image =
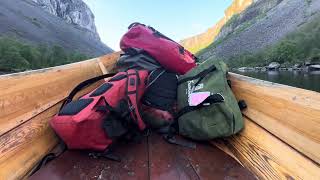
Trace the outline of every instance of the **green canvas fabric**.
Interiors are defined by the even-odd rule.
[[[196,140],[207,140],[219,137],[226,137],[234,134],[240,131],[244,125],[243,118],[237,101],[227,81],[227,67],[224,62],[211,59],[209,59],[193,69],[185,75],[179,77],[179,81],[181,82],[188,78],[196,76],[210,67],[214,66],[217,68],[205,76],[196,87],[194,87],[195,83],[199,80],[199,78],[181,83],[178,87],[178,108],[181,109],[189,105],[188,98],[190,93],[199,92],[209,92],[212,94],[220,93],[224,98],[224,102],[208,105],[187,113],[179,117],[178,121],[180,134]]]

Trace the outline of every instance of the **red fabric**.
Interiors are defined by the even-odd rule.
[[[147,52],[161,64],[165,68],[173,72],[180,74],[184,74],[196,66],[196,62],[193,55],[188,51],[186,49],[182,55],[179,50],[180,45],[175,42],[169,40],[161,37],[155,36],[153,31],[147,27],[143,25],[137,25],[131,28],[130,28],[128,32],[123,36],[120,42],[120,48],[124,51],[129,48],[137,48],[145,50]]]
[[[128,78],[125,78],[119,81],[107,82],[113,84],[113,86],[103,94],[99,96],[91,97],[89,96],[94,91],[80,98],[85,99],[92,98],[94,99],[88,106],[81,111],[75,115],[56,115],[50,122],[51,126],[67,145],[69,149],[88,149],[102,151],[106,149],[112,142],[105,131],[102,126],[103,122],[103,118],[109,113],[107,112],[96,111],[96,107],[101,105],[105,105],[103,98],[113,107],[116,107],[121,99],[126,99],[127,81]],[[137,85],[138,97],[137,99],[140,100],[144,92],[145,86],[145,80],[148,75],[148,71],[138,71],[141,83]],[[137,119],[137,125],[142,131],[145,127],[145,126],[140,116]],[[124,74],[128,74],[125,72],[121,72],[114,76]],[[138,109],[136,104],[137,103],[133,104],[134,109]],[[131,87],[131,90],[135,90],[135,87]],[[135,81],[138,81],[136,77],[134,77]]]
[[[138,106],[138,101],[139,103],[144,93],[145,88],[140,88],[136,89],[136,84],[140,85],[141,84],[145,84],[145,78],[139,80],[135,74],[138,73],[134,70],[129,70],[127,71],[128,75],[128,79],[127,83],[128,95],[130,103],[129,106],[132,105],[134,109],[131,113],[131,116],[137,118],[137,122],[136,122],[140,130],[144,130],[146,126],[145,125],[141,117]],[[134,83],[132,83],[132,80],[134,80]]]

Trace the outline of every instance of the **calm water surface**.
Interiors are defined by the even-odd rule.
[[[260,71],[248,71],[244,72],[236,71],[234,72],[236,73],[248,76],[255,78],[273,82],[287,85],[306,89],[315,91],[320,92],[320,71],[305,72],[301,71],[264,71],[266,72]]]

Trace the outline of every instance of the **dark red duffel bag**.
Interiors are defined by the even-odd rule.
[[[170,71],[180,74],[184,74],[196,66],[196,57],[191,53],[185,49],[179,44],[165,36],[151,27],[138,23],[134,23],[129,26],[128,32],[122,37],[120,43],[120,47],[124,52],[128,51],[132,48],[142,49],[154,58],[165,68]]]
[[[108,75],[97,77],[83,82],[76,87],[70,94],[60,111],[49,123],[58,135],[66,144],[69,149],[84,149],[100,151],[105,151],[113,141],[115,139],[128,133],[128,132],[133,130],[140,131],[144,130],[146,126],[141,118],[137,103],[140,101],[145,89],[145,80],[148,76],[148,72],[144,70],[129,70],[126,72],[122,72],[118,73],[112,78],[90,93],[77,100],[72,101],[73,96],[84,87],[103,78],[108,77]]]

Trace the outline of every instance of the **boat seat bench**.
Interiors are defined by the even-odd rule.
[[[196,149],[192,149],[169,144],[163,140],[158,134],[153,134],[143,139],[141,143],[119,144],[115,149],[115,153],[123,160],[119,163],[102,158],[95,159],[87,155],[89,153],[77,151],[67,151],[57,158],[49,163],[34,174],[30,179],[33,180],[55,180],[66,179],[70,180],[87,179],[137,179],[141,180],[148,179],[161,179],[165,180],[174,179],[247,179],[255,179],[254,175],[244,168],[239,163],[219,149],[211,145],[207,144],[197,143]]]

